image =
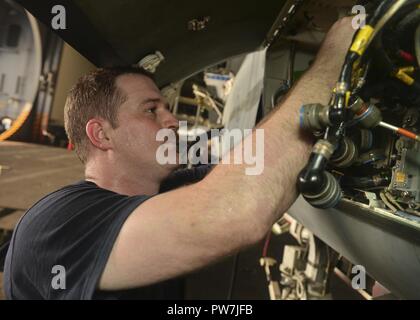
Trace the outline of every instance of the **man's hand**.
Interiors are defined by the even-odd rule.
[[[336,81],[353,33],[349,19],[342,19],[334,25],[325,40],[320,53],[313,67],[298,81],[280,107],[267,120],[259,124],[259,128],[264,130],[264,169],[261,175],[249,176],[245,175],[247,164],[219,164],[200,182],[152,197],[137,207],[127,220],[121,230],[99,284],[100,288],[105,290],[122,289],[147,285],[171,278],[195,270],[234,252],[239,249],[263,239],[274,223],[293,203],[297,197],[296,182],[297,175],[307,162],[312,148],[311,144],[303,139],[299,127],[299,109],[301,105],[316,102],[327,104],[330,96],[332,86]],[[246,141],[235,146],[231,153],[242,152]],[[256,140],[254,132],[245,138],[252,146]]]

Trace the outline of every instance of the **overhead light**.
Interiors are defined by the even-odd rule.
[[[152,73],[155,73],[157,68],[164,59],[165,59],[163,55],[160,51],[156,51],[154,54],[150,54],[141,59],[137,64],[140,67]]]

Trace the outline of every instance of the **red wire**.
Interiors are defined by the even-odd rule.
[[[270,242],[271,236],[271,230],[267,235],[265,241],[262,254],[262,257],[266,257],[267,255],[268,247]]]
[[[398,51],[400,57],[409,62],[413,62],[415,61],[415,57],[411,54],[405,51],[401,50]]]

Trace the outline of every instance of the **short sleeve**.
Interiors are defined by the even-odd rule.
[[[15,229],[7,255],[5,266],[5,285],[7,297],[17,299],[37,298],[42,299],[91,299],[96,289],[98,282],[107,262],[115,241],[125,221],[135,208],[151,196],[125,196],[100,188],[90,182],[83,182],[62,189],[42,199],[29,210],[20,221]],[[62,282],[63,269],[65,277],[65,289]]]

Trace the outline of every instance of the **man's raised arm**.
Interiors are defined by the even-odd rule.
[[[99,285],[101,289],[120,289],[136,287],[150,284],[180,275],[204,266],[243,247],[256,243],[269,231],[273,223],[290,207],[297,197],[296,184],[297,175],[307,162],[311,149],[311,141],[299,131],[299,109],[303,104],[315,102],[327,104],[333,87],[336,81],[353,33],[350,19],[346,18],[337,22],[328,34],[314,63],[279,106],[258,128],[264,130],[264,169],[261,175],[245,175],[246,164],[219,164],[201,182],[156,196],[144,202],[129,216],[116,241]],[[246,139],[256,140],[255,132],[234,148],[243,148]]]

